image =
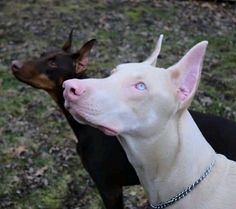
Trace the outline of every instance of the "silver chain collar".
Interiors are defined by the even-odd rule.
[[[165,202],[161,202],[157,204],[149,204],[150,208],[155,209],[162,209],[167,207],[173,204],[183,198],[187,195],[201,182],[206,178],[211,171],[215,164],[215,159],[205,171],[201,177],[191,185],[185,189],[181,192],[176,195]]]

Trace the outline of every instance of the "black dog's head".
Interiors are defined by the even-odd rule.
[[[72,35],[73,29],[69,35],[68,39],[65,43],[62,48],[54,51],[44,53],[37,59],[27,61],[13,60],[12,63],[11,68],[14,75],[17,79],[34,87],[42,89],[50,93],[57,90],[62,87],[62,84],[65,80],[76,77],[78,78],[82,76],[88,65],[89,58],[89,54],[95,42],[95,38],[85,43],[79,50],[74,53],[71,52]]]

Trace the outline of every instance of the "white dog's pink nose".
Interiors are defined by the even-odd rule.
[[[65,99],[71,100],[75,100],[85,92],[85,87],[81,84],[79,79],[69,79],[71,80],[67,80],[63,83],[64,91],[64,95]]]

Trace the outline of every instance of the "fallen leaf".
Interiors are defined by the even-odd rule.
[[[26,147],[22,145],[16,148],[12,148],[10,149],[10,153],[11,153],[15,156],[19,156],[28,151]]]
[[[46,170],[48,170],[48,166],[45,166],[36,171],[35,176],[37,176],[38,177],[43,175]]]

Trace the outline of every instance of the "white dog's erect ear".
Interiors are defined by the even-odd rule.
[[[159,55],[161,48],[163,38],[163,34],[161,34],[158,40],[155,48],[150,57],[147,58],[143,63],[149,64],[155,67],[156,65],[157,59]]]
[[[171,77],[174,84],[174,86],[176,90],[177,97],[180,103],[180,108],[186,108],[190,103],[198,86],[198,85],[200,78],[202,67],[204,57],[205,53],[208,43],[207,41],[202,41],[189,50],[185,56],[176,64],[170,67],[171,73]]]

